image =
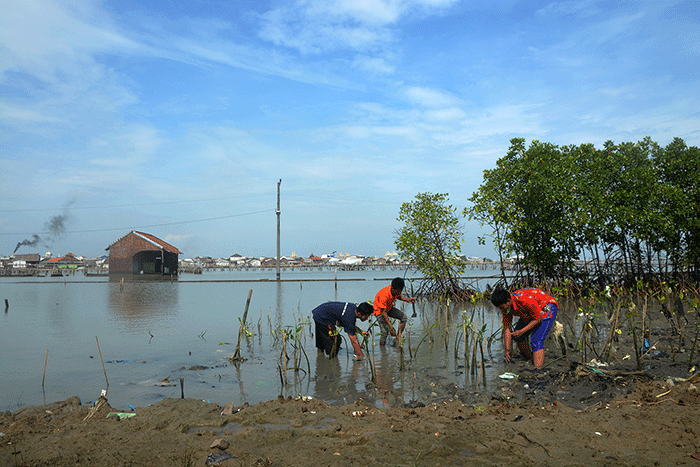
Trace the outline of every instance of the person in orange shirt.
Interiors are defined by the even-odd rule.
[[[402,278],[398,277],[393,279],[391,285],[383,288],[377,293],[373,305],[375,317],[376,315],[381,328],[380,345],[385,345],[388,334],[396,337],[396,341],[400,346],[402,334],[408,319],[405,313],[394,306],[397,299],[410,303],[415,303],[415,297],[408,298],[401,295],[405,286],[405,282]],[[389,318],[396,319],[400,321],[398,328],[398,332],[394,329]]]

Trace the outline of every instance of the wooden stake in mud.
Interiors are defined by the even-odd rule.
[[[412,312],[412,317],[416,317],[417,315],[415,305],[415,301],[413,301],[412,304],[413,314]],[[411,291],[411,297],[415,298],[414,290],[413,289],[413,285],[412,281],[410,281]]]
[[[184,399],[184,379],[182,376],[180,379],[181,395],[181,399]]]
[[[48,354],[48,348],[46,351],[44,368],[42,382],[42,389],[44,388],[45,378],[47,364]]]
[[[247,315],[252,295],[253,289],[250,289],[247,299],[239,333],[236,351],[231,358],[232,361],[241,360],[240,353],[240,347],[245,325],[247,319]]]
[[[103,359],[100,348],[99,343],[97,336],[95,336],[98,349],[98,354],[99,352],[101,362],[103,369],[104,374],[106,382],[107,387],[108,389],[109,385],[107,377]]]

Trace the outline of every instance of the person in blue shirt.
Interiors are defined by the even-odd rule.
[[[335,326],[340,325],[348,335],[352,344],[356,358],[360,359],[364,356],[356,335],[358,331],[365,335],[369,335],[366,331],[357,330],[355,325],[357,318],[364,322],[373,314],[373,306],[366,302],[357,305],[347,302],[327,302],[316,307],[312,312],[316,333],[316,346],[319,352],[324,352],[331,358],[336,357],[340,348],[341,338]]]

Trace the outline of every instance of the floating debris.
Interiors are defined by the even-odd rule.
[[[111,412],[107,414],[107,418],[111,417],[112,416],[116,416],[120,419],[129,418],[136,416],[136,413],[116,412]]]
[[[218,465],[227,460],[236,457],[230,453],[223,451],[225,452],[218,452],[210,454],[207,459],[206,464],[209,465]]]

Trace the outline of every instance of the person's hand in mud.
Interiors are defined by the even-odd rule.
[[[506,349],[504,357],[504,362],[509,363],[511,362],[511,358],[510,351]]]

